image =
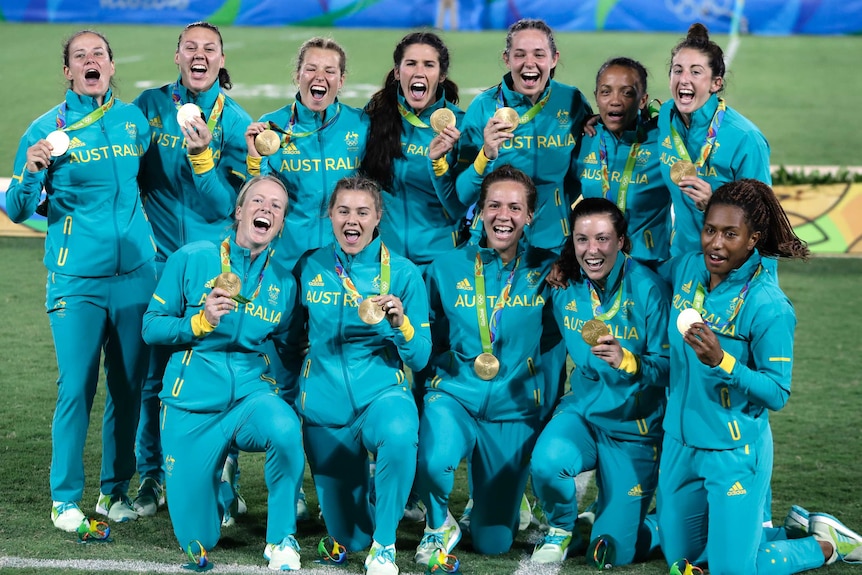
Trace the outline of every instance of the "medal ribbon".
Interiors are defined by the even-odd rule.
[[[544,107],[548,101],[551,95],[551,90],[549,87],[547,94],[527,111],[527,112],[520,116],[519,125],[525,124],[531,121]],[[497,99],[497,104],[496,108],[499,109],[506,106],[503,96],[502,87],[502,83],[498,88],[496,97]]]
[[[88,126],[102,118],[107,111],[111,109],[115,102],[113,94],[110,99],[98,108],[94,110],[70,126],[66,127],[66,102],[61,103],[56,120],[56,125],[58,130],[69,131],[77,130]]]
[[[711,120],[703,145],[702,145],[698,159],[694,164],[697,168],[701,168],[705,164],[707,159],[710,155],[726,110],[726,101],[722,98],[718,98],[718,106]],[[671,130],[672,136],[676,150],[682,160],[692,162],[691,158],[685,145],[680,135],[671,122]]]
[[[210,132],[213,132],[222,113],[225,101],[225,95],[220,92],[207,121],[207,125]],[[179,87],[179,83],[175,82],[172,86],[172,99],[177,110],[181,108],[183,104],[180,94]]]
[[[340,114],[341,108],[339,103],[334,114],[321,126],[311,131],[294,133],[294,129],[297,119],[297,112],[296,103],[293,102],[287,130],[280,127],[272,121],[268,122],[269,128],[283,135],[281,147],[286,149],[292,138],[300,138],[309,136],[325,129],[334,123]]]
[[[640,142],[636,141],[631,146],[617,193],[616,205],[624,215],[627,199],[627,190],[632,178],[633,171],[638,154]],[[607,200],[611,190],[609,178],[608,155],[605,139],[605,130],[600,131],[600,140],[599,153],[601,165],[601,180],[603,196]],[[640,130],[638,130],[638,140],[640,135]]]
[[[486,293],[484,275],[484,266],[480,254],[476,253],[474,272],[476,287],[476,309],[480,336],[483,352],[491,354],[493,350],[492,345],[496,338],[497,329],[500,313],[509,299],[513,278],[520,262],[520,257],[516,259],[515,263],[499,296],[496,300],[494,307],[490,314],[489,322],[486,300]]]
[[[758,275],[762,269],[762,265],[758,264],[757,268],[753,274],[744,285],[737,298],[737,303],[729,319],[721,324],[714,324],[707,322],[704,318],[704,323],[709,327],[721,330],[728,326],[736,317],[743,304],[751,283]],[[692,307],[698,311],[702,317],[707,316],[706,311],[703,306],[706,295],[704,286],[699,282],[694,295],[692,303]]]
[[[419,128],[430,128],[430,126],[424,123],[415,113],[407,109],[398,101],[398,110],[402,117],[406,120],[412,125]]]
[[[266,259],[260,273],[255,291],[251,298],[246,298],[239,294],[232,299],[241,304],[247,304],[254,300],[258,295],[260,291],[264,275],[269,263],[271,253],[268,249]],[[231,272],[230,249],[230,245],[229,238],[225,238],[220,245],[220,256],[222,273],[226,273]]]
[[[343,288],[349,293],[357,304],[361,303],[365,298],[359,293],[354,283],[347,272],[342,263],[335,247],[333,245],[333,253],[335,261],[335,269],[342,283]],[[380,275],[380,296],[389,293],[390,283],[390,273],[391,269],[390,262],[390,252],[381,240],[380,257],[381,268]]]
[[[621,302],[623,279],[626,272],[630,264],[631,259],[628,255],[622,254],[625,258],[625,262],[621,271],[621,275],[618,288],[614,297],[614,302],[610,309],[604,311],[598,292],[590,280],[586,279],[587,285],[590,291],[591,304],[594,318],[603,321],[607,321],[614,317],[620,308]]]

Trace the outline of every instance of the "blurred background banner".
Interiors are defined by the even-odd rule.
[[[453,30],[500,30],[523,17],[542,17],[557,31],[622,31],[683,32],[695,21],[703,22],[713,33],[726,33],[738,26],[739,32],[770,35],[812,34],[825,35],[862,33],[862,0],[680,0],[278,0],[0,0],[0,17],[10,22],[109,23],[183,25],[198,20],[207,20],[219,25],[262,26],[326,26],[380,28],[412,28],[430,26]]]

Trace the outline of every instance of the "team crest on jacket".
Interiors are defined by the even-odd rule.
[[[526,274],[526,279],[528,283],[531,287],[535,287],[542,279],[542,275],[540,271],[536,270],[531,270]]]
[[[647,149],[641,147],[638,151],[638,155],[635,163],[639,166],[647,165],[651,156],[651,152]]]
[[[345,136],[345,143],[348,147],[349,150],[354,151],[358,148],[359,140],[359,134],[356,132],[348,131]]]
[[[568,110],[561,109],[557,112],[556,117],[560,126],[564,126],[570,124],[570,114]]]
[[[274,285],[275,284],[270,284],[268,288],[268,303],[273,306],[277,305],[279,296],[281,289]]]
[[[621,317],[628,319],[635,305],[634,301],[630,299],[626,299],[622,304],[621,309]]]
[[[137,137],[138,132],[137,125],[132,122],[125,122],[125,130],[133,140]]]

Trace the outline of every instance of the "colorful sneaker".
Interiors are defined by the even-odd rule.
[[[816,540],[830,543],[833,547],[833,554],[826,560],[826,564],[831,564],[839,559],[846,562],[853,563],[862,562],[862,536],[848,528],[835,517],[824,513],[810,513],[809,518],[809,531]]]
[[[165,504],[164,490],[160,484],[156,479],[149,477],[145,477],[141,483],[136,496],[133,502],[133,507],[139,516],[151,516],[155,515],[159,507]]]
[[[426,526],[423,536],[417,548],[414,558],[415,563],[426,566],[435,552],[443,551],[446,555],[450,554],[460,540],[462,535],[461,529],[450,512],[448,512],[444,525],[437,529],[431,529]]]
[[[117,522],[124,522],[136,520],[138,516],[129,497],[125,495],[107,495],[100,493],[95,512],[105,516],[110,520]]]
[[[799,538],[809,535],[809,512],[801,506],[793,505],[788,512],[784,521],[784,527],[789,538]]]
[[[66,532],[76,532],[77,529],[86,518],[78,506],[75,502],[65,502],[53,501],[52,505],[51,518],[55,527]]]
[[[298,496],[296,500],[296,521],[301,522],[308,521],[310,518],[309,510],[307,504],[306,497],[303,489],[300,488]],[[245,503],[243,500],[243,504]]]
[[[268,543],[265,547],[263,556],[269,561],[268,567],[272,570],[283,571],[300,570],[300,547],[294,536],[290,535],[282,540],[279,544]]]
[[[396,550],[394,545],[383,546],[374,541],[367,557],[364,562],[367,575],[399,575],[399,569],[395,562]]]
[[[703,574],[703,569],[692,564],[686,559],[681,559],[670,565],[669,575],[686,575]]]
[[[531,525],[533,517],[532,512],[532,507],[525,492],[522,497],[519,513],[519,522],[518,531],[524,531]]]
[[[541,501],[537,501],[533,509],[531,523],[534,526],[544,533],[546,533],[550,528],[547,517],[543,509]]]
[[[562,563],[565,559],[568,553],[568,549],[572,539],[572,532],[560,528],[550,527],[548,532],[540,544],[536,545],[530,559],[533,563]]]
[[[459,527],[463,533],[470,533],[470,520],[473,504],[473,500],[474,499],[470,498],[467,503],[461,516],[458,521]]]

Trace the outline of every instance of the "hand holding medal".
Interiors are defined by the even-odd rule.
[[[391,294],[384,294],[363,299],[359,306],[358,312],[361,320],[367,324],[372,325],[382,322],[384,318],[388,320],[391,326],[398,329],[403,324],[404,318],[404,313],[403,304],[399,298]]]
[[[241,282],[239,277],[235,274],[231,272],[225,272],[216,277],[212,291],[207,295],[204,308],[205,318],[209,324],[215,327],[219,324],[222,317],[235,309],[237,305],[233,298],[238,296],[241,288]]]

